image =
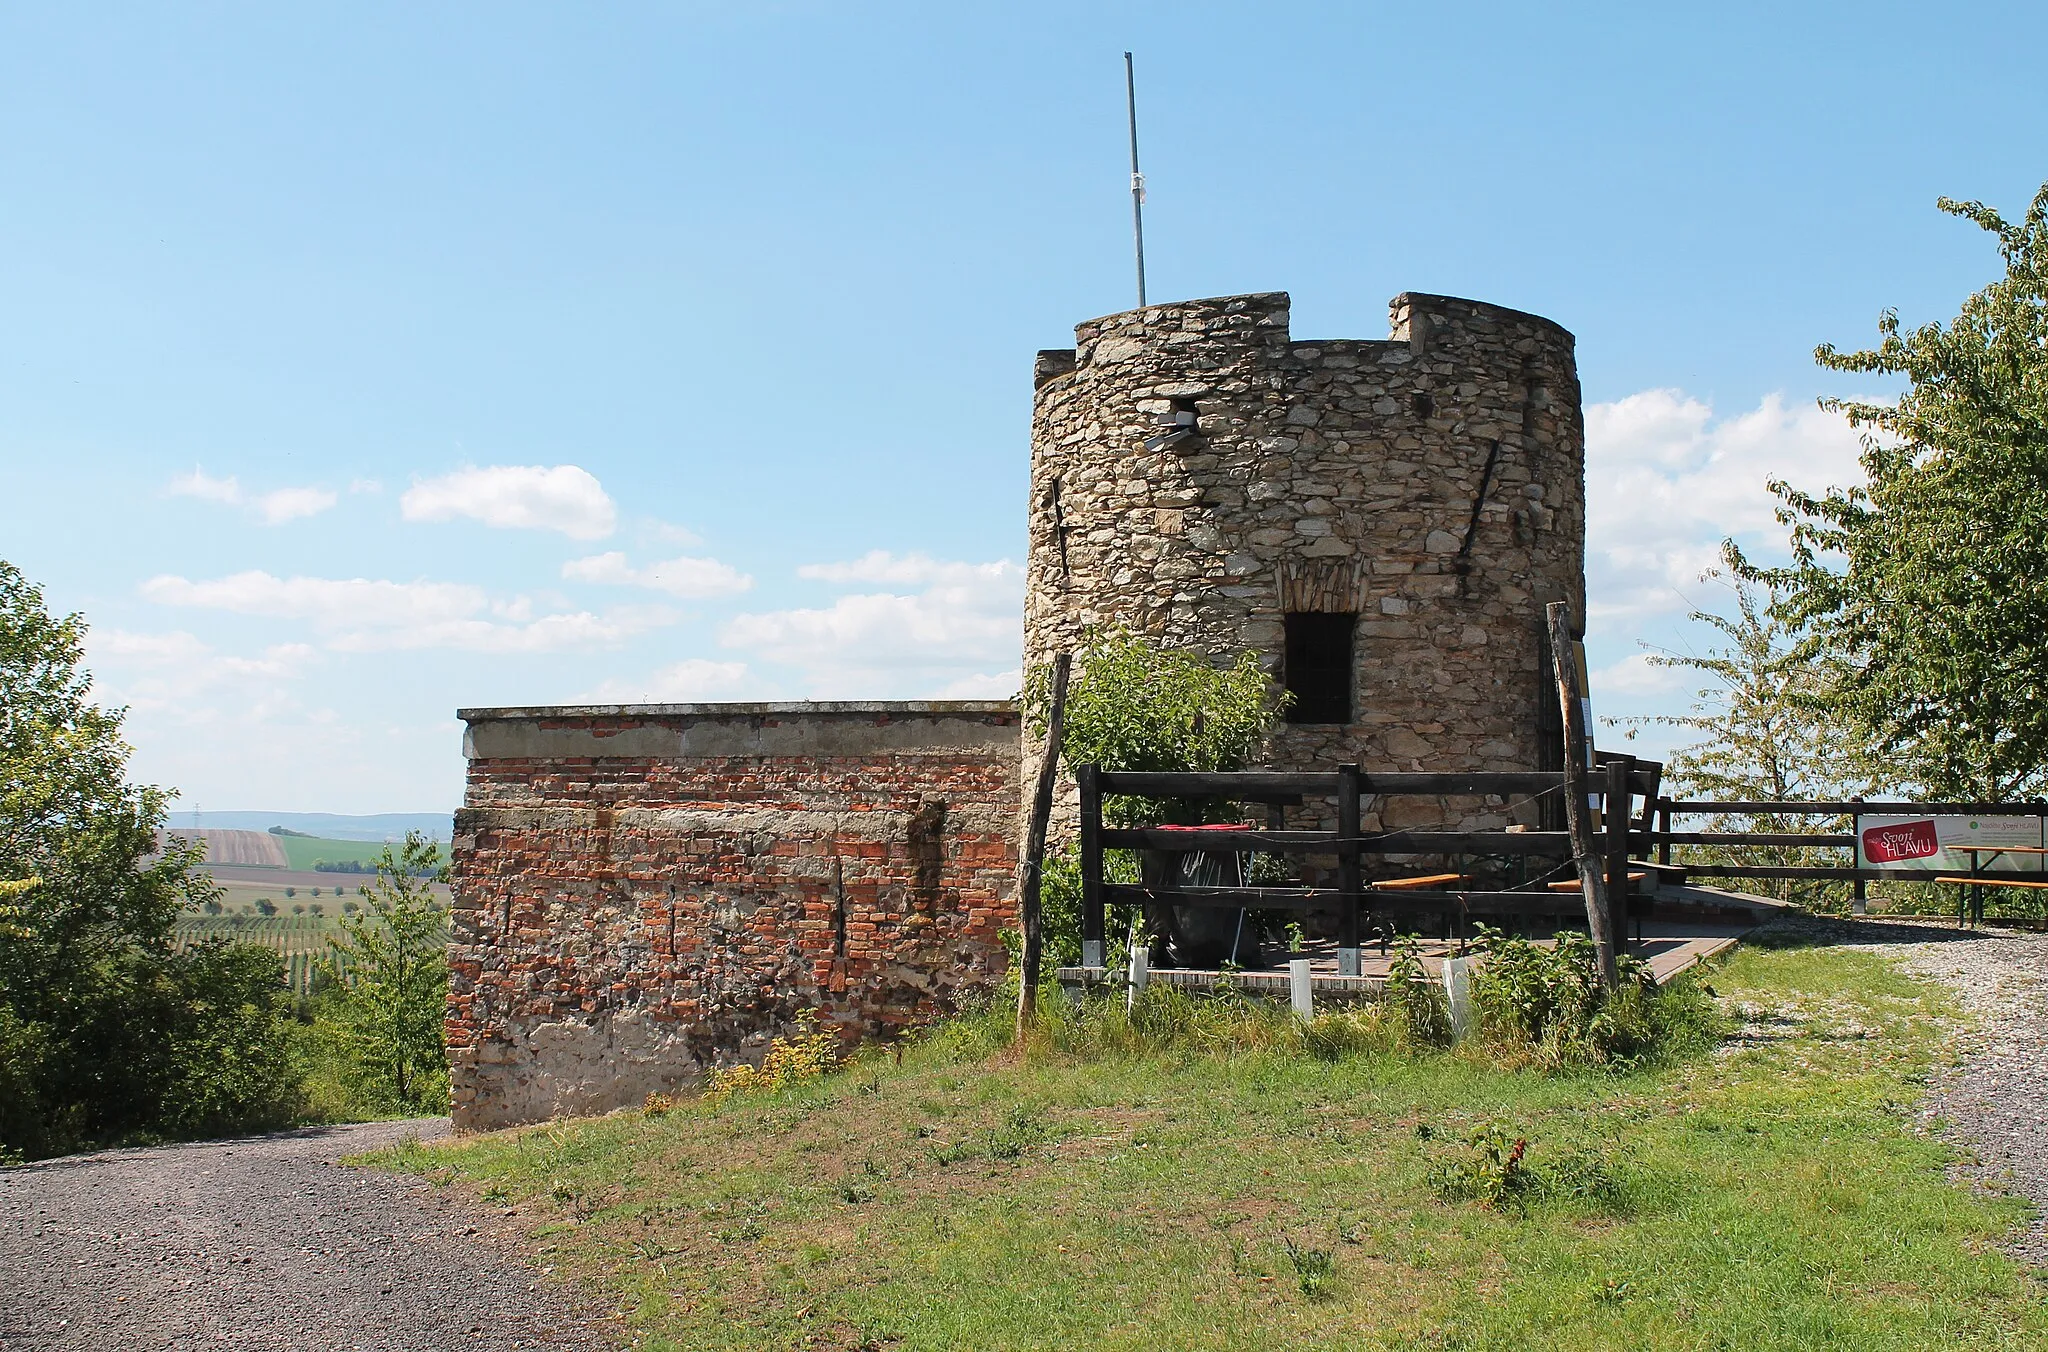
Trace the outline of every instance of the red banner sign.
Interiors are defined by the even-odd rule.
[[[1922,820],[1867,827],[1863,832],[1863,854],[1870,863],[1877,865],[1927,858],[1940,853],[1942,848],[1934,819]]]

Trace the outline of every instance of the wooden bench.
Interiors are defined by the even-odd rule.
[[[2017,880],[1955,875],[1942,875],[1933,879],[1936,884],[1958,884],[1958,925],[1983,922],[1983,905],[1981,894],[1973,898],[1962,889],[1969,887],[2011,887],[2025,889],[2048,890],[2048,881]]]
[[[1582,884],[1580,880],[1567,880],[1546,884],[1549,890],[1557,892],[1576,892],[1581,890]],[[1631,870],[1626,877],[1631,885],[1643,882],[1650,876],[1648,872]]]
[[[1425,875],[1373,881],[1369,885],[1372,889],[1387,890],[1430,890],[1440,888],[1455,889],[1457,885],[1470,881],[1471,875],[1459,873],[1442,873],[1431,875]]]

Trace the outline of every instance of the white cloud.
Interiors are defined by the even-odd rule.
[[[576,539],[597,539],[610,535],[616,526],[616,508],[595,477],[575,465],[466,467],[438,477],[416,481],[401,498],[401,515],[408,521],[446,521],[461,517],[474,519],[492,527],[555,530]]]
[[[1678,669],[1655,663],[1649,653],[1636,653],[1607,666],[1588,672],[1590,691],[1595,700],[1617,695],[1643,697],[1669,694],[1684,689],[1686,682]]]
[[[1843,419],[1812,406],[1790,406],[1774,393],[1753,410],[1716,421],[1711,405],[1673,389],[1654,389],[1586,408],[1589,611],[1593,624],[1636,623],[1650,616],[1685,612],[1699,575],[1719,561],[1720,541],[1729,537],[1768,556],[1782,551],[1783,533],[1773,519],[1774,500],[1765,483],[1776,476],[1813,490],[1861,482],[1858,441]]]
[[[666,666],[643,678],[609,679],[574,702],[588,703],[685,703],[744,697],[759,699],[768,697],[749,679],[749,669],[745,662],[722,662],[692,657]]]
[[[565,562],[560,573],[565,579],[602,584],[642,587],[689,599],[735,595],[751,589],[754,579],[727,564],[708,558],[680,557],[650,564],[645,569],[634,569],[623,552],[614,551]]]
[[[89,657],[102,698],[185,725],[267,719],[296,705],[285,684],[301,676],[317,654],[314,648],[300,643],[275,644],[253,658],[221,653],[186,630],[149,633],[112,629],[90,632]]]
[[[883,550],[874,550],[853,561],[803,565],[797,569],[798,577],[838,584],[864,584],[927,586],[934,584],[971,587],[999,583],[1017,569],[1007,561],[979,564],[938,561],[920,552],[899,556]]]
[[[338,500],[337,495],[327,489],[311,486],[283,488],[256,495],[246,494],[235,476],[215,478],[196,466],[190,473],[173,478],[165,490],[173,496],[182,496],[247,508],[267,524],[278,525],[296,519],[313,516],[332,508]]]
[[[889,582],[924,586],[917,593],[873,592],[843,596],[829,606],[736,615],[721,631],[722,643],[801,670],[814,693],[823,696],[928,695],[966,680],[990,680],[979,673],[1015,668],[1021,647],[1023,571],[1010,561],[974,564],[935,561],[922,555],[896,556],[879,550],[854,561],[803,566],[798,575],[832,583]]]
[[[252,506],[257,510],[267,524],[276,525],[298,518],[314,516],[333,507],[338,500],[336,493],[320,488],[286,488],[267,493],[253,500]]]
[[[641,533],[644,538],[652,539],[670,545],[686,548],[695,547],[703,543],[702,538],[688,528],[656,519],[649,518],[641,524]]]
[[[214,580],[197,582],[167,574],[147,580],[140,589],[145,598],[160,604],[309,622],[325,634],[327,648],[346,651],[446,648],[488,652],[536,652],[615,644],[636,634],[670,623],[676,618],[661,607],[619,608],[600,616],[586,611],[535,616],[529,598],[517,597],[493,601],[483,589],[468,584],[303,577],[280,578],[263,571],[249,571]]]
[[[933,692],[932,699],[985,700],[1014,698],[1020,693],[1023,683],[1023,674],[1020,666],[1004,672],[968,675],[952,681]]]
[[[215,478],[206,474],[202,468],[196,466],[189,474],[177,476],[169,484],[166,491],[174,496],[185,496],[237,505],[241,500],[240,488],[236,477]]]

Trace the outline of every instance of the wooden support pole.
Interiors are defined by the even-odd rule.
[[[1034,790],[1024,850],[1019,865],[1019,910],[1022,933],[1021,969],[1015,1035],[1021,1040],[1035,1018],[1037,989],[1041,972],[1043,950],[1042,887],[1045,848],[1056,783],[1066,701],[1071,671],[1071,653],[1061,652],[1054,657],[1052,698]]]
[[[1626,948],[1628,933],[1628,891],[1630,810],[1632,806],[1630,779],[1634,764],[1633,757],[1620,757],[1606,764],[1606,782],[1603,813],[1606,881],[1610,915],[1610,927],[1618,952]]]
[[[1360,930],[1362,882],[1359,856],[1355,846],[1361,832],[1360,773],[1357,764],[1339,766],[1338,819],[1339,927],[1337,951],[1339,975],[1354,976],[1361,974]]]
[[[1097,783],[1097,768],[1091,764],[1075,768],[1079,797],[1079,839],[1082,892],[1082,966],[1093,968],[1102,968],[1106,957],[1104,904],[1102,886],[1103,853],[1100,838],[1101,793]]]
[[[1555,682],[1563,719],[1565,764],[1564,769],[1567,826],[1584,893],[1586,915],[1605,985],[1612,990],[1618,976],[1613,936],[1609,921],[1602,853],[1591,816],[1587,736],[1567,607],[1560,601],[1546,606],[1546,620],[1551,643]]]

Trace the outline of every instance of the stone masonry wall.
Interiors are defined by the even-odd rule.
[[[1583,616],[1584,438],[1572,335],[1546,319],[1477,302],[1409,293],[1393,300],[1389,341],[1292,339],[1287,295],[1274,292],[1154,306],[1078,325],[1076,348],[1039,354],[1033,437],[1025,661],[1038,664],[1093,625],[1117,625],[1219,656],[1253,648],[1279,680],[1287,611],[1356,612],[1354,724],[1287,726],[1276,737],[1265,762],[1276,767],[1459,770],[1533,768],[1555,754],[1544,743],[1555,710],[1541,670],[1543,603],[1564,599]],[[1529,812],[1397,801],[1373,805],[1388,827],[1445,819],[1480,825]],[[1195,403],[1200,437],[1151,452],[1143,444],[1176,399]]]
[[[697,1080],[709,1068],[754,1058],[806,1008],[849,1038],[888,1034],[953,1009],[964,993],[995,981],[1006,961],[1000,932],[1011,923],[1020,721],[1010,704],[961,702],[465,710],[468,784],[454,839],[454,905],[448,1028],[455,1124],[465,1131],[615,1108]]]

